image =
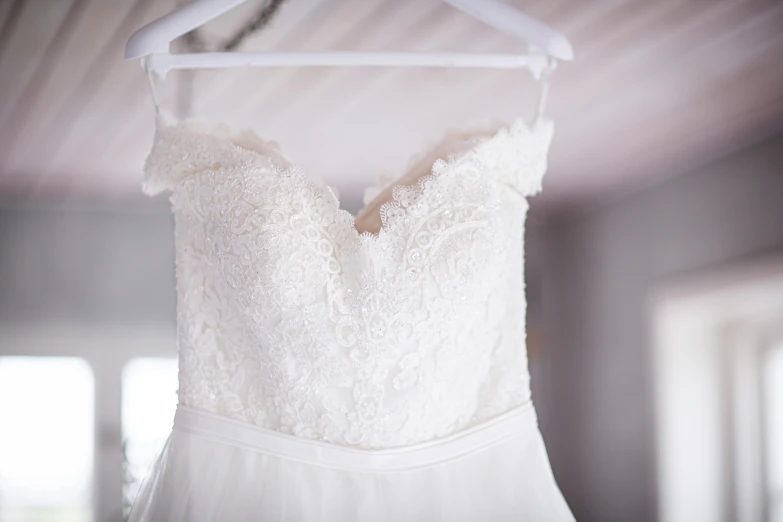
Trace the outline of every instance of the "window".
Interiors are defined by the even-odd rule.
[[[92,503],[92,483],[94,452],[94,378],[89,364],[83,359],[72,357],[25,357],[5,356],[0,358],[0,494],[0,521],[29,522],[87,522],[93,520]]]
[[[124,509],[126,516],[134,499],[135,499],[142,481],[162,449],[171,430],[177,403],[177,358],[136,358],[130,360],[124,367],[122,373],[122,435],[125,454]]]
[[[783,522],[783,343],[767,352],[764,363],[765,372],[764,381],[764,405],[766,452],[766,468],[769,518],[770,522]]]

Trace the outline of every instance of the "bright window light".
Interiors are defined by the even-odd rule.
[[[770,522],[783,522],[783,343],[767,353],[765,364],[765,416],[767,452],[766,458],[767,468]]]
[[[177,403],[177,380],[178,374],[176,358],[137,358],[129,361],[122,370],[122,428],[126,459],[126,466],[124,500],[126,514],[136,497],[142,481],[162,449],[171,430]]]
[[[0,360],[0,522],[87,522],[92,520],[92,484],[94,440],[94,377],[89,364],[83,359],[68,357],[18,357],[2,356]]]

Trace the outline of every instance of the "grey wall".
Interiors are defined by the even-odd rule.
[[[0,207],[0,321],[4,323],[36,322],[77,323],[108,322],[112,323],[169,322],[175,321],[175,302],[173,236],[173,223],[165,201],[152,204],[104,206],[59,204],[55,205],[16,206],[8,202]]]
[[[650,325],[645,306],[651,288],[665,279],[783,251],[783,136],[779,136],[699,170],[594,209],[550,216],[536,233],[545,252],[538,267],[544,281],[542,289],[549,373],[556,382],[547,383],[548,416],[542,427],[557,478],[579,522],[640,522],[656,520],[656,499],[650,352]]]

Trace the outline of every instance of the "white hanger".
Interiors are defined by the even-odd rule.
[[[565,36],[517,9],[497,0],[442,0],[454,7],[502,32],[528,43],[530,54],[490,54],[391,52],[352,52],[334,51],[312,52],[226,52],[179,54],[170,54],[170,43],[175,39],[229,11],[248,0],[195,0],[138,29],[127,41],[125,59],[145,58],[146,66],[163,78],[171,69],[224,68],[228,67],[335,66],[419,66],[439,67],[528,68],[537,79],[547,67],[552,67],[556,60],[573,60],[573,48]]]

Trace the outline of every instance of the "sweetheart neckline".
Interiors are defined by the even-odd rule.
[[[521,116],[482,136],[472,136],[459,140],[455,148],[464,147],[456,153],[444,156],[436,156],[434,160],[426,163],[428,172],[419,176],[413,183],[404,184],[400,181],[410,172],[404,172],[385,186],[378,187],[378,175],[374,185],[367,186],[362,190],[379,189],[375,197],[354,214],[341,206],[339,191],[320,177],[315,178],[297,162],[291,160],[283,153],[282,148],[278,142],[264,138],[251,128],[242,129],[236,128],[223,121],[210,120],[201,118],[189,118],[178,120],[160,111],[155,123],[159,128],[181,130],[215,139],[235,150],[274,161],[276,155],[285,165],[277,165],[289,175],[294,175],[311,187],[325,188],[330,195],[336,211],[350,221],[350,228],[353,234],[360,243],[378,243],[388,234],[387,217],[388,210],[397,207],[404,208],[414,204],[426,195],[427,183],[478,152],[481,147],[497,142],[503,137],[520,132],[526,135],[533,135],[540,130],[553,124],[553,119],[542,116],[529,123]],[[392,190],[391,197],[377,208],[381,223],[377,232],[361,231],[356,227],[357,222],[363,215],[390,186]],[[252,138],[264,151],[240,145],[236,140],[242,136]],[[399,200],[401,191],[413,191],[415,195],[407,206],[402,205]],[[409,164],[421,157],[427,157],[428,152],[408,157]],[[477,141],[466,146],[472,139]],[[275,148],[274,154],[270,153]]]

